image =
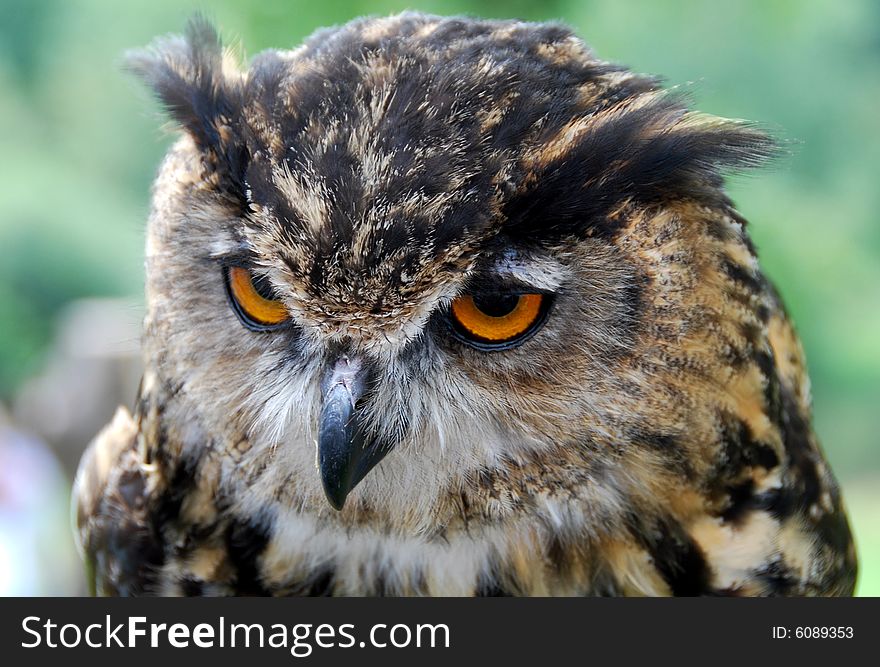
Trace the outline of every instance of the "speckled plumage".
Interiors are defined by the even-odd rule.
[[[799,343],[775,292],[761,272],[744,223],[722,191],[722,170],[755,166],[775,151],[772,142],[752,126],[695,113],[653,80],[599,60],[563,25],[432,17],[408,13],[317,32],[298,50],[264,52],[242,73],[205,22],[194,20],[185,39],[167,38],[131,61],[185,131],[159,170],[148,229],[145,376],[133,416],[122,409],[85,455],[76,484],[79,535],[98,592],[108,594],[565,595],[851,595],[856,573],[854,550],[837,486],[811,429],[809,384]],[[327,504],[315,466],[322,368],[344,352],[370,365],[371,385],[359,410],[372,447],[388,454],[357,485],[341,512]],[[481,285],[511,282],[553,295],[552,309],[541,331],[515,349],[486,352],[456,342],[445,317],[452,299]],[[292,316],[292,326],[260,333],[244,329],[226,300],[221,266],[242,260],[267,277]]]

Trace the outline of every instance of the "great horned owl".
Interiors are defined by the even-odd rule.
[[[750,124],[695,113],[653,79],[600,60],[563,25],[447,18],[408,13],[320,31],[295,51],[264,51],[242,72],[203,19],[191,21],[185,38],[166,38],[130,60],[183,130],[156,178],[146,249],[145,373],[133,417],[123,409],[88,449],[76,482],[79,537],[97,592],[107,594],[557,595],[844,595],[852,592],[857,564],[840,494],[810,426],[809,384],[798,339],[773,288],[761,272],[745,224],[722,189],[723,170],[756,166],[775,151],[773,142]]]

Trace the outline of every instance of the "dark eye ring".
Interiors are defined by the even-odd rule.
[[[250,269],[239,266],[229,266],[224,268],[224,282],[232,309],[246,327],[254,331],[266,331],[281,327],[290,320],[290,315],[286,307],[278,298],[265,278],[257,275]]]
[[[467,294],[459,296],[452,302],[449,313],[449,319],[453,336],[459,340],[477,349],[485,351],[496,351],[507,350],[522,344],[537,332],[545,323],[552,300],[551,295],[536,293],[497,293],[479,295]]]

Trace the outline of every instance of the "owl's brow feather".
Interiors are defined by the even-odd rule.
[[[223,262],[236,261],[245,261],[252,258],[253,252],[251,248],[247,243],[236,240],[221,239],[211,243],[204,257],[207,260]]]
[[[512,281],[539,293],[553,293],[558,291],[568,276],[568,272],[565,266],[550,254],[539,254],[535,253],[523,254],[512,249],[504,252],[494,263],[492,267],[493,274],[505,281]]]

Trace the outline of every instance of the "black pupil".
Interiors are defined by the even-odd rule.
[[[266,276],[259,276],[252,273],[251,275],[252,283],[255,291],[262,297],[267,300],[273,301],[278,299],[277,298],[271,285]]]
[[[518,304],[521,296],[517,294],[491,294],[489,295],[481,295],[473,297],[474,303],[478,310],[491,317],[501,317],[509,314],[515,309]]]

